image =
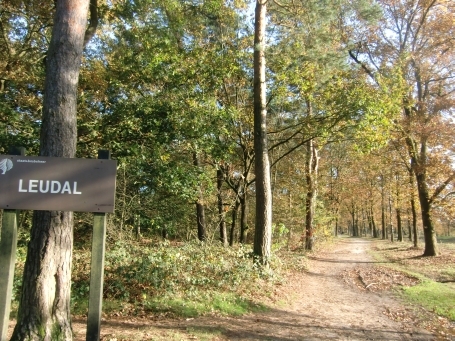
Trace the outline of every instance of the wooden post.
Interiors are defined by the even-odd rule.
[[[87,321],[86,341],[100,341],[100,330],[102,307],[103,287],[104,267],[106,232],[106,213],[94,213],[94,221],[92,239],[90,282],[89,301],[89,305]],[[110,159],[110,152],[105,150],[98,150],[98,159]]]
[[[6,341],[8,329],[12,295],[17,243],[17,231],[18,211],[5,209],[3,212],[0,245],[0,333],[0,341]],[[12,147],[9,152],[10,155],[25,155],[25,148]]]
[[[1,336],[1,341],[6,341],[9,321],[9,317],[11,305],[13,281],[14,277],[14,272],[16,257],[17,235],[17,210],[4,210],[3,213],[0,249],[0,314],[1,318],[0,322]]]

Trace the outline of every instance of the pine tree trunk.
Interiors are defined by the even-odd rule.
[[[73,239],[73,212],[49,211],[34,211],[33,222],[25,267],[17,321],[11,340],[38,340],[43,341],[72,340],[70,305],[71,274]],[[77,131],[76,115],[77,97],[77,89],[89,4],[89,0],[57,0],[52,36],[46,60],[46,74],[40,142],[40,155],[45,156],[75,158]]]
[[[255,158],[256,212],[255,233],[253,249],[254,253],[262,264],[267,265],[271,254],[272,214],[272,200],[270,170],[270,166],[267,143],[267,130],[266,89],[265,66],[265,39],[266,17],[266,0],[257,0],[255,10],[254,58],[254,144]]]

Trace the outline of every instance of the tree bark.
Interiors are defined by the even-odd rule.
[[[373,238],[378,238],[378,232],[377,230],[375,221],[374,216],[373,206],[371,205],[370,209],[370,213],[371,221],[373,232]]]
[[[402,225],[401,212],[400,208],[397,207],[396,210],[397,229],[397,241],[402,242],[403,240],[403,232]]]
[[[306,180],[307,190],[305,204],[306,210],[305,225],[306,229],[305,236],[305,250],[313,250],[314,236],[314,228],[313,223],[316,204],[317,188],[318,155],[317,150],[312,139],[307,142],[307,151],[306,155],[307,159],[306,172]],[[311,112],[311,105],[308,110]]]
[[[224,246],[228,246],[227,234],[225,217],[224,204],[222,194],[222,187],[224,176],[223,177],[223,172],[220,168],[217,171],[217,189],[218,203],[219,225],[220,240]]]
[[[245,184],[241,186],[243,187],[242,192],[240,198],[239,196],[241,213],[240,233],[240,237],[239,241],[242,245],[243,244],[247,242],[247,237],[249,228],[248,223],[248,215],[247,194],[247,189]]]
[[[394,235],[392,219],[392,200],[390,196],[389,197],[389,222],[391,238],[391,241],[393,244],[394,240]]]
[[[381,222],[382,234],[382,238],[383,240],[386,239],[386,231],[385,212],[385,199],[384,182],[384,178],[382,174],[381,176]]]
[[[435,256],[439,255],[439,252],[437,243],[436,234],[432,220],[431,215],[431,207],[427,185],[426,180],[426,174],[422,172],[416,175],[417,181],[417,188],[420,204],[424,234],[425,247],[423,256]]]
[[[266,0],[257,0],[255,10],[254,58],[254,140],[256,184],[256,210],[255,233],[253,249],[254,254],[262,264],[267,265],[271,254],[272,214],[272,200],[270,170],[270,165],[268,153],[267,140],[266,80],[265,73],[265,39],[266,17]]]
[[[232,218],[230,232],[229,245],[232,247],[234,245],[235,237],[235,227],[236,227],[238,211],[240,206],[240,203],[238,199],[236,199],[234,206],[232,210]]]
[[[397,241],[402,242],[403,240],[403,231],[401,214],[401,210],[400,205],[401,205],[400,194],[400,185],[399,180],[400,178],[398,174],[396,176],[396,211],[397,231]]]
[[[411,161],[411,168],[416,178],[417,188],[417,192],[420,204],[423,228],[424,230],[424,235],[425,247],[423,256],[435,256],[439,255],[435,229],[431,216],[431,203],[426,176],[427,170],[426,171],[427,153],[427,143],[425,138],[420,139],[419,148],[417,151],[418,144],[410,137],[406,139]],[[404,109],[407,116],[408,117],[412,116],[409,109]]]
[[[73,213],[58,211],[34,211],[33,222],[24,270],[23,283],[18,312],[18,319],[11,340],[38,340],[43,341],[72,340],[70,305],[71,274],[73,239]],[[89,0],[57,0],[52,35],[46,61],[46,75],[44,91],[43,112],[40,141],[40,155],[45,156],[74,158],[76,150],[77,126],[76,120],[77,90],[89,5]]]
[[[206,223],[205,212],[204,201],[202,191],[200,187],[199,189],[199,195],[197,200],[195,204],[196,204],[196,213],[197,225],[198,237],[199,241],[205,241],[206,239]],[[193,154],[193,163],[198,169],[200,166],[200,164],[198,156],[196,152],[194,153]]]

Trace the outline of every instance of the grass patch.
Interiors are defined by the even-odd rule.
[[[214,292],[216,293],[202,294],[189,300],[188,297],[180,298],[155,299],[143,302],[145,311],[160,313],[170,313],[174,315],[183,317],[190,318],[212,313],[235,316],[242,315],[246,313],[266,310],[267,308],[250,300],[239,297],[231,293],[224,293]]]
[[[453,244],[438,244],[442,255],[435,257],[422,257],[423,251],[422,247],[418,248],[414,248],[410,242],[396,243],[396,250],[391,250],[389,241],[375,240],[371,253],[375,260],[383,265],[388,267],[416,277],[421,281],[418,285],[410,287],[403,287],[400,292],[405,300],[419,305],[425,308],[449,319],[455,322],[455,285],[449,281],[455,281],[455,267],[453,251]],[[447,280],[450,283],[440,283]]]
[[[146,311],[150,311],[156,313],[170,313],[179,316],[189,318],[196,317],[205,313],[206,309],[203,304],[199,302],[195,302],[187,301],[183,299],[170,299],[166,300],[157,300],[147,301],[143,303]]]
[[[450,243],[455,244],[455,236],[439,236],[438,238],[438,242],[441,243],[447,243],[445,244]]]
[[[192,335],[196,340],[203,341],[211,341],[215,339],[213,338],[218,336],[218,337],[222,335],[221,331],[215,328],[210,328],[206,327],[206,328],[197,327],[193,327],[187,329],[188,334]]]
[[[455,290],[448,285],[427,280],[415,286],[403,288],[403,294],[405,298],[411,302],[416,303],[427,309],[432,311],[441,316],[445,316],[455,322]]]

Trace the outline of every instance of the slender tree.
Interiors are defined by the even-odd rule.
[[[255,15],[254,56],[254,144],[255,157],[256,215],[254,247],[254,254],[258,257],[262,263],[267,264],[271,254],[272,214],[272,200],[269,158],[267,144],[267,120],[266,97],[265,39],[267,0],[256,0]]]

